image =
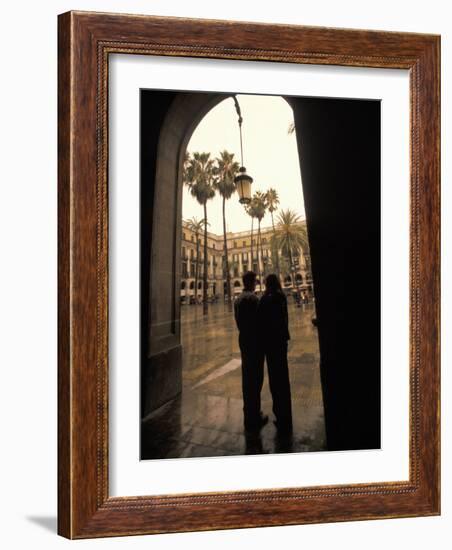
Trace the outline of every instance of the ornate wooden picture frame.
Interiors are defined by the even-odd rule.
[[[387,518],[436,515],[440,513],[440,409],[439,336],[440,78],[440,37],[431,35],[246,23],[83,12],[70,12],[59,16],[58,195],[59,220],[58,267],[59,314],[58,319],[58,389],[59,409],[58,532],[67,538],[80,538]],[[109,55],[122,53],[342,66],[407,69],[410,77],[410,420],[409,481],[188,494],[109,497],[108,394],[109,363],[108,358],[108,101]]]

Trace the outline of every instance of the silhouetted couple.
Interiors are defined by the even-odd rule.
[[[245,429],[250,432],[258,432],[268,421],[268,417],[261,412],[261,393],[264,376],[264,363],[266,359],[269,382],[273,403],[273,411],[276,419],[275,424],[279,433],[290,434],[292,430],[291,395],[288,370],[287,349],[289,339],[287,301],[278,277],[273,274],[267,276],[265,281],[266,291],[260,299],[255,293],[256,273],[249,271],[243,275],[244,290],[235,301],[235,317],[239,333],[239,343],[242,361],[242,383]]]

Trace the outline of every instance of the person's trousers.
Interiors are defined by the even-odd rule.
[[[264,375],[264,361],[263,354],[259,352],[255,341],[249,342],[244,338],[240,338],[239,343],[241,352],[242,366],[242,385],[244,420],[245,428],[254,428],[258,423],[261,416],[261,393]]]
[[[292,419],[291,396],[288,366],[287,351],[287,341],[283,341],[265,347],[265,358],[266,358],[270,389],[273,402],[273,412],[276,418],[278,429],[290,431],[292,428]]]

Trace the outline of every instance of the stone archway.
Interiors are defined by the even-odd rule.
[[[182,387],[182,358],[179,290],[181,270],[181,255],[180,251],[182,195],[182,172],[183,160],[187,145],[194,130],[205,115],[216,105],[231,96],[227,94],[193,93],[181,93],[176,95],[168,108],[160,128],[157,139],[154,187],[152,201],[152,217],[149,264],[149,291],[146,338],[147,344],[142,351],[142,415],[145,416],[178,394]]]

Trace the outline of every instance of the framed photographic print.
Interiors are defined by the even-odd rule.
[[[76,538],[432,515],[439,514],[439,36],[83,12],[59,15],[59,534]]]

